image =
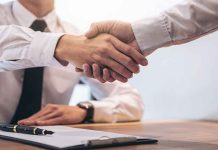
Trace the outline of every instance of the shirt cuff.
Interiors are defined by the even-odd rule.
[[[100,123],[113,123],[117,122],[117,117],[115,117],[116,112],[114,110],[115,107],[119,105],[120,104],[115,104],[112,102],[105,100],[107,101],[103,100],[105,101],[88,101],[93,104],[94,108],[93,122]]]
[[[168,44],[172,41],[170,37],[170,35],[167,28],[167,23],[164,15],[161,16],[137,21],[132,23],[132,28],[136,39],[139,46],[142,51],[143,52],[151,50],[154,50]]]
[[[27,56],[31,56],[33,58],[30,58],[35,66],[49,66],[53,64],[55,59],[54,57],[54,53],[58,42],[60,37],[63,36],[63,33],[45,33],[37,32],[36,35],[30,45],[30,49],[32,50],[28,52],[34,53]]]

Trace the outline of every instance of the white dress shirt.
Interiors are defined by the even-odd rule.
[[[218,0],[187,0],[177,5],[171,9],[163,13],[159,16],[145,19],[137,21],[132,23],[132,27],[137,41],[142,51],[147,51],[151,50],[152,51],[158,48],[172,45],[185,43],[193,40],[212,32],[216,31],[218,28]]]
[[[9,122],[14,114],[19,101],[22,89],[23,76],[24,72],[23,70],[16,70],[23,68],[42,65],[43,66],[49,66],[44,69],[43,93],[42,98],[42,107],[49,103],[60,104],[68,104],[75,86],[78,82],[80,78],[89,85],[93,94],[99,101],[90,101],[94,106],[95,109],[94,114],[94,122],[119,122],[140,120],[143,114],[144,107],[143,102],[138,92],[128,84],[124,84],[119,82],[103,84],[94,80],[83,77],[81,73],[76,73],[73,66],[69,65],[66,67],[60,66],[58,62],[53,58],[54,49],[59,38],[63,33],[80,34],[79,30],[74,27],[73,26],[62,21],[58,18],[54,11],[50,12],[46,17],[40,18],[45,20],[48,26],[48,30],[54,34],[44,34],[40,32],[35,32],[25,27],[29,27],[36,18],[36,17],[25,8],[17,1],[11,2],[5,5],[0,5],[0,64],[1,71],[11,70],[7,72],[0,72],[0,122]],[[12,25],[10,26],[3,26],[5,25]]]
[[[29,14],[26,14],[27,10],[23,10],[23,12],[18,12],[14,13],[14,6],[10,3],[4,5],[0,5],[0,63],[0,71],[9,71],[38,66],[46,66],[55,65],[57,62],[54,57],[54,51],[57,44],[58,40],[64,33],[49,33],[35,32],[28,28],[32,21],[29,17],[33,15]],[[22,20],[17,18],[21,15],[27,17]],[[18,26],[16,25],[22,25],[25,27]],[[22,24],[21,21],[25,21]]]

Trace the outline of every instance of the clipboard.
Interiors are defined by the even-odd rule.
[[[98,133],[96,135],[97,138],[94,138],[94,136],[89,140],[85,140],[75,144],[73,141],[75,140],[72,137],[72,143],[71,145],[67,144],[61,147],[57,145],[54,145],[48,142],[43,142],[43,141],[46,137],[46,136],[26,135],[21,134],[17,133],[4,133],[3,135],[1,131],[0,134],[0,139],[2,139],[17,142],[34,146],[53,150],[74,150],[100,148],[112,147],[125,146],[133,145],[150,144],[154,144],[158,143],[158,140],[154,139],[149,139],[141,137],[134,136],[122,134],[119,134],[108,132],[99,131],[82,129],[72,128],[60,126],[55,128],[64,129],[65,129],[64,132],[71,129],[76,132],[75,133],[83,132],[87,132],[87,134],[93,133],[92,134]],[[40,136],[42,139],[40,143],[40,140],[34,140],[33,141],[34,137],[40,139]],[[55,139],[55,136],[53,139],[52,135],[51,137],[47,137],[48,139],[52,140]],[[66,133],[66,140],[68,140],[68,138]],[[111,134],[111,137],[107,136]],[[99,135],[103,135],[101,136],[99,138]],[[63,135],[62,140],[64,137]],[[45,128],[48,129],[48,127]]]

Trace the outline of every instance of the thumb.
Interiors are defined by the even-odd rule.
[[[86,37],[90,39],[91,38],[96,37],[99,33],[100,32],[99,29],[98,24],[92,24],[89,30],[89,32],[88,30],[85,34]]]

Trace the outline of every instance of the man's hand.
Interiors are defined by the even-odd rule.
[[[61,61],[66,61],[72,64],[81,69],[83,64],[97,64],[101,67],[107,67],[114,71],[114,75],[118,76],[118,80],[122,82],[127,82],[127,79],[132,77],[133,73],[139,72],[139,68],[138,64],[146,65],[147,63],[146,59],[136,50],[132,47],[122,42],[113,36],[108,34],[102,34],[90,39],[85,38],[87,37],[81,36],[74,36],[64,35],[60,40],[57,46],[55,53],[56,58]]]
[[[86,33],[86,37],[88,38],[92,38],[97,36],[98,35],[102,33],[105,33],[110,34],[116,37],[120,40],[124,42],[135,48],[136,50],[140,51],[140,49],[135,38],[134,33],[133,31],[130,23],[118,21],[104,21],[106,22],[101,22],[93,23],[90,28],[88,32]]]
[[[41,126],[48,125],[62,125],[77,124],[82,122],[86,116],[87,111],[76,106],[58,105],[53,104],[49,104],[46,106],[40,111],[28,118],[18,121],[18,124],[21,125],[26,125],[30,126],[37,125]]]
[[[110,34],[116,37],[120,40],[132,47],[140,53],[142,53],[141,52],[135,37],[130,23],[118,21],[104,21],[106,22],[102,22],[94,23],[92,24],[89,31],[86,33],[86,37],[89,38],[93,38],[100,34],[105,33]],[[77,68],[76,71],[80,72],[83,71],[87,76],[95,78],[102,82],[102,81],[106,81],[113,82],[115,78],[117,80],[118,78],[115,74],[114,76],[114,72],[106,68],[105,69],[101,71],[100,67],[96,64],[92,65],[84,64],[83,68],[82,70]],[[99,76],[99,72],[102,72],[101,76],[100,74]],[[97,74],[98,76],[95,75]]]

